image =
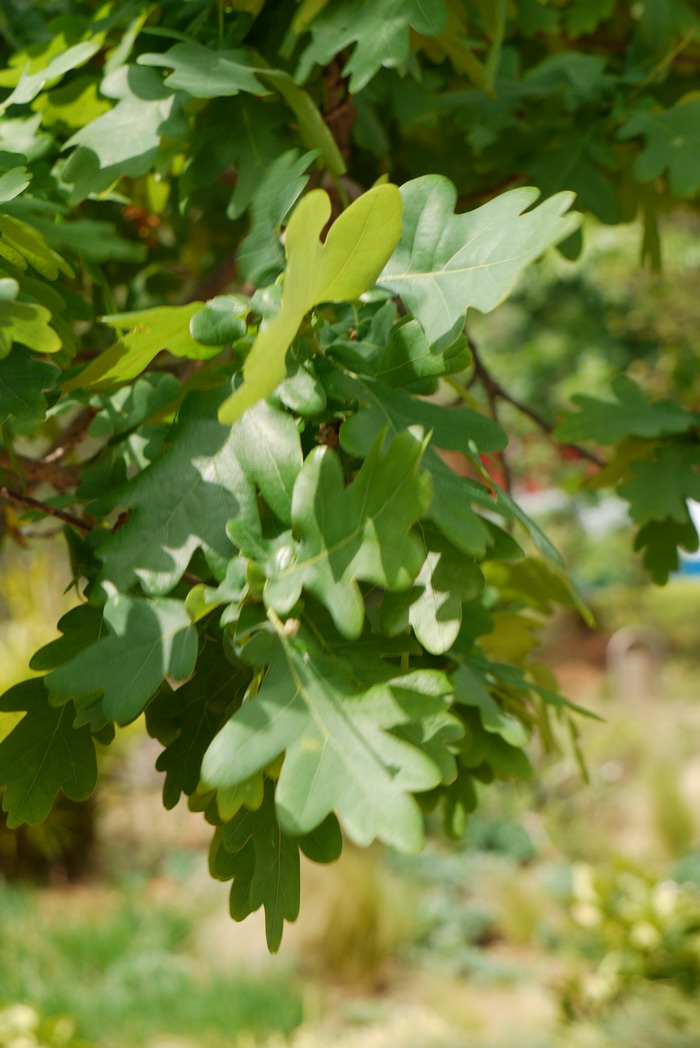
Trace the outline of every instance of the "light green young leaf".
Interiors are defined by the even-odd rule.
[[[37,824],[47,816],[59,790],[75,801],[85,800],[95,788],[97,772],[94,744],[88,728],[73,728],[75,710],[70,702],[60,708],[50,705],[43,678],[35,678],[23,682],[10,689],[0,699],[0,712],[25,712],[25,716],[0,743],[0,785],[6,787],[3,799],[3,809],[7,814],[7,827],[14,828],[24,823]]]
[[[102,44],[100,36],[89,40],[80,42],[54,56],[44,68],[30,74],[26,67],[12,92],[0,105],[0,114],[12,105],[25,104],[33,100],[42,90],[47,83],[60,79],[65,73],[84,64],[99,51]]]
[[[19,292],[19,284],[11,278],[0,279],[0,358],[7,357],[15,343],[19,343],[38,353],[53,353],[61,348],[61,339],[57,332],[50,326],[51,314],[49,310],[35,303],[17,302],[15,298]],[[15,364],[19,361],[23,353],[18,349],[14,353]],[[25,376],[19,373],[16,377],[22,385],[26,385]],[[50,365],[40,365],[46,368]]]
[[[427,754],[388,731],[396,725],[418,722],[444,709],[444,701],[435,695],[433,681],[427,682],[427,692],[421,688],[421,681],[411,674],[403,694],[400,674],[390,684],[362,690],[341,677],[329,677],[326,663],[317,663],[307,644],[281,635],[278,648],[260,691],[238,710],[209,747],[202,766],[203,781],[213,787],[231,787],[249,777],[286,751],[276,791],[277,814],[283,831],[297,835],[310,832],[335,810],[351,839],[364,847],[376,838],[405,851],[419,850],[423,839],[422,818],[411,793],[432,788],[441,781],[441,770]]]
[[[359,579],[392,590],[408,589],[419,571],[425,555],[423,544],[409,529],[430,504],[431,490],[429,476],[420,468],[424,445],[411,432],[403,431],[383,453],[381,435],[352,483],[346,487],[339,456],[329,448],[317,448],[307,457],[294,486],[291,520],[298,541],[274,553],[266,565],[265,603],[285,615],[298,600],[304,587],[326,605],[340,633],[347,638],[359,638],[364,620],[364,604]]]
[[[501,302],[513,288],[523,269],[548,247],[564,239],[580,225],[580,215],[565,213],[575,199],[571,193],[558,193],[534,208],[530,207],[539,195],[538,190],[529,188],[511,190],[473,211],[458,215],[453,213],[457,195],[454,185],[442,175],[426,175],[406,183],[401,189],[404,208],[403,228],[398,246],[380,276],[379,283],[399,295],[415,318],[420,321],[430,341],[434,342],[451,330],[470,306],[487,313]]]
[[[285,247],[287,263],[280,311],[260,332],[244,365],[243,372],[244,384],[219,409],[219,420],[231,423],[257,401],[271,394],[286,376],[285,355],[295,336],[305,314],[314,306],[322,302],[355,299],[372,286],[398,240],[401,226],[401,201],[397,186],[385,184],[373,188],[353,202],[333,224],[323,245],[319,237],[331,214],[330,198],[324,190],[314,190],[305,196],[292,214],[286,230]]]
[[[192,302],[184,306],[157,307],[139,312],[103,316],[102,321],[115,329],[121,336],[118,341],[102,353],[63,386],[65,392],[77,389],[108,390],[130,381],[142,372],[161,351],[166,349],[174,355],[194,359],[207,359],[219,353],[225,342],[217,347],[206,346],[193,338],[190,331],[190,322],[206,305],[202,302]]]
[[[66,261],[48,245],[43,236],[29,224],[8,214],[0,214],[0,256],[4,257],[8,262],[21,270],[25,270],[29,264],[50,281],[56,280],[60,272],[72,278],[73,271]]]
[[[147,600],[118,593],[108,600],[104,609],[104,621],[108,630],[105,636],[50,673],[46,678],[46,686],[60,698],[103,692],[101,707],[106,717],[119,723],[127,723],[137,717],[168,674],[176,680],[185,680],[194,669],[197,652],[197,634],[182,602],[168,599]]]

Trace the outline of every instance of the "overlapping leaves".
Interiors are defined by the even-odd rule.
[[[291,834],[307,834],[335,810],[351,838],[362,845],[378,838],[408,851],[419,849],[422,839],[422,819],[411,793],[435,787],[442,779],[441,770],[426,752],[391,733],[390,729],[447,714],[445,698],[451,687],[442,674],[430,671],[401,675],[381,685],[362,686],[332,666],[309,638],[289,639],[279,627],[277,646],[260,691],[237,711],[209,747],[201,768],[206,784],[219,788],[232,787],[264,768],[282,753],[286,754],[276,789],[276,808],[282,829]],[[462,734],[455,722],[452,737]]]

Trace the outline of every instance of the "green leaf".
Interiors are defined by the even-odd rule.
[[[278,92],[296,116],[299,136],[307,149],[318,152],[329,172],[337,177],[345,173],[346,167],[343,157],[329,128],[310,95],[297,84],[288,73],[277,69],[268,69],[260,76]]]
[[[700,447],[677,443],[660,446],[651,460],[634,462],[631,467],[633,478],[618,489],[621,496],[630,502],[630,515],[637,524],[645,524],[649,521],[660,521],[669,518],[679,524],[686,524],[688,519],[686,503],[688,499],[700,500],[700,474],[695,470],[700,464]]]
[[[195,792],[199,783],[202,759],[208,747],[224,722],[232,705],[240,703],[252,675],[250,668],[226,659],[220,645],[209,644],[200,654],[195,675],[188,681],[174,691],[166,685],[147,708],[146,718],[150,734],[160,738],[165,723],[168,733],[167,745],[156,761],[156,770],[167,773],[163,788],[163,804],[168,809],[174,808],[182,793],[189,796]]]
[[[617,399],[611,402],[584,395],[575,395],[572,399],[579,409],[578,413],[567,415],[553,433],[556,438],[564,442],[575,442],[592,440],[599,444],[615,444],[628,436],[650,438],[683,432],[696,425],[696,417],[671,400],[650,402],[637,384],[625,376],[621,376],[613,382],[613,390]]]
[[[633,171],[640,182],[649,182],[667,171],[671,192],[678,197],[692,197],[700,188],[700,98],[690,97],[665,110],[637,109],[620,131],[619,136],[626,140],[641,135],[646,139],[646,146],[634,162]]]
[[[205,308],[203,302],[192,302],[184,306],[172,307],[158,307],[139,312],[119,314],[103,317],[102,321],[121,333],[119,340],[93,360],[89,365],[63,385],[66,391],[77,389],[109,389],[129,381],[141,373],[161,351],[166,350],[177,356],[193,359],[206,359],[219,353],[225,342],[214,348],[195,341],[190,331],[190,325],[196,315]]]
[[[425,560],[412,588],[401,593],[385,593],[381,611],[382,628],[390,635],[397,635],[410,625],[424,648],[433,654],[442,654],[451,648],[460,630],[463,602],[475,599],[483,591],[484,581],[481,571],[434,528],[422,526],[421,531],[428,551]]]
[[[102,39],[97,37],[90,40],[82,41],[53,56],[46,66],[31,74],[26,67],[12,92],[0,105],[0,114],[12,105],[26,104],[36,98],[48,82],[57,80],[71,70],[84,64],[98,52],[102,45]]]
[[[458,215],[453,214],[458,192],[448,178],[438,175],[425,175],[400,187],[405,211],[399,244],[379,278],[379,283],[399,295],[412,315],[421,323],[431,343],[451,331],[470,306],[488,313],[510,293],[524,268],[547,248],[568,236],[580,223],[580,215],[565,214],[574,199],[572,193],[559,193],[529,211],[539,194],[536,189],[512,189],[474,211]]]
[[[231,295],[219,295],[208,301],[203,308],[194,314],[190,321],[190,333],[195,341],[207,346],[221,347],[244,336],[247,329],[245,319],[250,309],[249,303],[244,299]]]
[[[501,448],[507,438],[502,430],[488,418],[467,408],[452,411],[417,399],[401,391],[395,391],[360,378],[334,372],[325,377],[329,391],[362,403],[364,408],[349,417],[340,430],[341,446],[350,453],[365,457],[379,433],[386,428],[390,434],[398,434],[418,420],[429,426],[439,418],[438,430],[449,447],[470,451],[471,442],[485,450]],[[486,524],[472,509],[473,501],[491,512],[500,512],[510,519],[512,515],[505,507],[499,506],[484,486],[454,473],[429,447],[422,462],[430,471],[433,489],[433,500],[425,515],[437,524],[445,535],[457,548],[470,555],[482,557],[494,541]]]
[[[174,94],[166,88],[157,72],[142,67],[125,65],[117,68],[104,79],[100,90],[105,96],[118,100],[114,107],[76,132],[62,148],[78,147],[68,160],[62,172],[63,181],[72,187],[68,201],[74,206],[89,195],[103,192],[122,176],[138,177],[149,171],[156,160],[163,135],[176,140],[184,136],[187,127],[180,112],[184,96]]]
[[[354,449],[369,447],[380,430],[388,428],[391,433],[403,431],[412,425],[421,425],[431,436],[431,444],[441,448],[470,454],[475,446],[481,451],[501,450],[507,443],[506,435],[499,425],[487,416],[466,407],[448,408],[417,398],[402,390],[392,389],[370,379],[362,379],[337,372],[326,376],[327,389],[346,398],[358,401],[364,406],[343,423],[341,430],[341,441]]]
[[[8,214],[0,214],[0,255],[20,270],[25,270],[29,264],[50,281],[55,281],[60,271],[68,276],[74,275],[72,269],[47,243],[44,237],[29,224]]]
[[[286,229],[285,248],[287,263],[280,311],[260,332],[243,367],[244,384],[219,409],[219,419],[231,423],[253,404],[272,393],[286,375],[285,355],[295,336],[304,316],[313,306],[323,302],[355,299],[372,286],[398,240],[401,222],[401,202],[397,188],[389,183],[373,188],[353,202],[332,225],[324,243],[320,243],[320,235],[331,214],[330,197],[322,190],[315,190],[305,196],[293,212]]]
[[[664,585],[671,574],[679,570],[679,546],[688,552],[696,552],[700,545],[700,539],[692,519],[688,513],[686,520],[682,522],[669,518],[648,521],[639,531],[634,542],[634,550],[643,550],[643,562],[656,585]]]
[[[0,424],[4,424],[11,416],[21,422],[36,423],[44,420],[48,404],[43,391],[54,388],[59,372],[53,365],[35,360],[24,348],[16,347],[5,357],[0,359]],[[4,304],[0,303],[0,314]]]
[[[363,340],[333,340],[327,351],[329,356],[354,371],[358,371],[374,378],[392,388],[408,388],[425,380],[464,370],[471,360],[466,337],[461,335],[445,348],[431,346],[420,324],[412,319],[393,325],[388,342],[373,343],[373,337],[382,339],[378,331],[379,323],[373,323],[373,330]],[[396,310],[392,302],[381,308],[388,311],[388,316],[392,318]]]
[[[118,594],[108,600],[104,609],[104,619],[108,632],[100,639],[48,674],[46,684],[51,691],[67,697],[103,692],[101,707],[106,717],[119,723],[128,723],[138,715],[169,674],[176,680],[186,679],[194,668],[197,652],[197,635],[182,602],[168,599],[149,600]]]
[[[120,435],[134,429],[176,399],[180,391],[180,384],[175,377],[167,373],[151,372],[140,377],[134,382],[110,395],[96,396],[91,403],[99,409],[92,421],[88,431],[90,435],[96,437]]]
[[[273,784],[268,780],[265,787],[264,801],[256,811],[244,809],[219,831],[220,841],[228,855],[224,862],[224,876],[234,876],[234,882],[231,894],[231,914],[235,920],[241,920],[262,906],[265,911],[266,938],[270,952],[277,952],[281,943],[284,921],[295,921],[299,913],[300,885],[299,843],[282,831],[276,817]],[[213,866],[216,874],[216,858]]]
[[[240,519],[256,532],[260,528],[254,483],[246,474],[238,451],[239,435],[237,430],[222,426],[211,417],[222,394],[191,394],[184,403],[169,446],[154,462],[106,500],[108,505],[134,507],[127,523],[100,543],[99,554],[104,563],[103,578],[125,591],[137,578],[149,593],[162,594],[169,592],[181,578],[196,550],[202,550],[215,577],[222,578],[233,550],[225,531],[228,520]],[[281,475],[277,476],[274,455],[264,433],[256,462],[256,476],[265,478],[266,490],[272,490],[271,499],[280,505],[294,447],[289,447]],[[279,439],[277,430],[272,432],[271,440]],[[265,419],[271,414],[263,408]],[[255,420],[247,426],[256,427]]]
[[[518,747],[526,745],[529,740],[529,733],[522,723],[511,715],[504,712],[491,695],[482,674],[478,673],[466,663],[462,662],[452,675],[455,687],[455,701],[461,704],[478,708],[482,725],[486,731],[498,734],[510,745]]]
[[[307,78],[314,65],[327,66],[339,53],[356,44],[343,69],[343,76],[350,76],[350,91],[354,94],[362,90],[381,67],[392,68],[400,67],[408,62],[410,54],[409,34],[411,29],[428,36],[443,32],[447,28],[448,16],[445,0],[386,0],[381,4],[365,4],[360,6],[352,0],[341,0],[329,5],[310,24],[312,40],[301,56],[297,78],[303,80]]]
[[[3,799],[3,809],[7,814],[7,826],[13,828],[25,823],[35,824],[41,822],[48,814],[59,790],[74,801],[86,800],[96,785],[97,773],[94,744],[88,728],[73,728],[74,710],[70,703],[58,709],[50,705],[42,677],[35,678],[14,686],[0,698],[0,710],[4,712],[26,711],[25,716],[0,743],[0,784],[6,787]]]
[[[298,150],[291,150],[281,154],[270,164],[253,196],[251,203],[251,229],[241,242],[236,256],[242,277],[259,286],[263,286],[274,281],[284,267],[284,252],[280,240],[280,229],[286,217],[308,182],[307,170],[317,155],[315,151],[300,155]]]
[[[81,76],[56,89],[40,95],[34,102],[32,108],[41,114],[43,127],[50,127],[57,124],[74,129],[83,127],[111,109],[109,102],[99,96],[97,83],[89,76]]]
[[[421,540],[409,530],[430,503],[430,479],[420,467],[424,446],[412,433],[404,432],[394,439],[384,453],[380,436],[351,485],[346,487],[339,456],[329,448],[315,448],[305,461],[294,486],[291,519],[296,541],[273,553],[265,566],[267,577],[263,594],[267,604],[283,615],[289,612],[306,588],[327,606],[340,633],[348,638],[359,637],[364,619],[364,604],[359,579],[394,591],[408,588],[418,574],[425,555]]]
[[[32,176],[28,172],[26,167],[19,166],[3,173],[0,177],[0,204],[13,199],[21,193],[29,185]]]
[[[19,343],[39,353],[52,353],[58,351],[62,344],[60,336],[50,325],[51,313],[43,307],[34,303],[12,301],[19,289],[16,281],[3,278],[0,282],[0,357],[6,357],[15,343]],[[19,349],[14,350],[15,359],[19,360],[24,351]],[[41,364],[41,368],[52,368],[52,379],[55,372],[51,365]],[[48,375],[48,371],[43,371],[44,378]],[[39,378],[40,373],[35,371],[35,377]],[[39,389],[47,387],[39,385]]]
[[[285,412],[265,401],[261,401],[246,413],[234,426],[233,431],[236,454],[247,476],[255,482],[268,505],[282,522],[289,524],[292,518],[292,496],[296,479],[302,467],[302,453],[298,429],[294,419]]]
[[[233,96],[243,91],[263,96],[267,91],[257,75],[262,71],[253,66],[249,54],[243,49],[215,51],[191,40],[186,42],[178,43],[164,53],[148,53],[140,55],[137,60],[139,66],[164,67],[174,70],[164,80],[165,86],[175,90],[185,91],[196,98],[214,98],[222,96]]]
[[[62,636],[40,648],[34,655],[29,664],[31,669],[40,672],[55,669],[71,659],[85,648],[97,641],[103,632],[103,619],[102,610],[90,604],[81,604],[67,612],[58,622],[57,627]]]
[[[286,638],[282,630],[271,666],[257,695],[242,705],[212,743],[202,765],[202,777],[209,786],[229,787],[247,778],[286,751],[276,791],[277,814],[283,831],[295,834],[309,833],[334,810],[351,838],[362,846],[377,838],[406,852],[419,849],[423,840],[422,818],[410,792],[433,788],[442,779],[439,767],[423,752],[387,731],[399,724],[419,721],[445,709],[437,690],[440,676],[407,674],[405,685],[399,673],[391,684],[362,689],[317,660],[307,640]]]

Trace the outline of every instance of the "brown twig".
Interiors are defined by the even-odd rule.
[[[469,337],[468,342],[473,360],[475,374],[483,385],[492,408],[496,401],[500,399],[510,404],[536,424],[541,430],[551,437],[554,427],[539,413],[507,392],[503,387],[490,373],[486,367],[473,340]],[[601,469],[605,464],[598,456],[577,444],[565,444],[564,446],[572,449],[581,457],[591,462]]]
[[[82,439],[97,412],[96,408],[87,407],[78,413],[52,443],[41,460],[42,464],[51,464],[59,461],[72,451]]]
[[[44,482],[50,484],[58,490],[62,491],[73,487],[77,484],[79,476],[79,466],[64,466],[58,461],[37,460],[21,455],[15,455],[16,465],[6,450],[0,449],[0,470],[16,477],[18,469],[29,484],[34,485]]]
[[[326,96],[323,117],[325,122],[334,138],[342,156],[346,161],[350,153],[350,139],[352,128],[356,118],[356,112],[352,102],[348,87],[348,78],[341,75],[344,61],[340,54],[327,65],[324,71],[324,77],[326,88]]]
[[[85,520],[65,511],[49,505],[29,495],[5,486],[0,486],[0,497],[13,504],[26,508],[35,510],[43,514],[60,520],[86,533],[94,529],[94,525]]]

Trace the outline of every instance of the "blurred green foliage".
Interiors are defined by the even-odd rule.
[[[232,1038],[247,1030],[258,1038],[271,1031],[291,1032],[303,1020],[299,992],[288,977],[267,972],[259,977],[237,971],[225,973],[194,948],[193,935],[202,910],[154,901],[141,892],[97,893],[92,900],[84,894],[78,907],[70,907],[54,894],[42,898],[0,884],[0,965],[3,999],[27,1003],[46,1015],[74,1015],[81,1035],[107,1046],[141,1046],[158,1034],[198,1037],[211,1046],[230,1044]]]

